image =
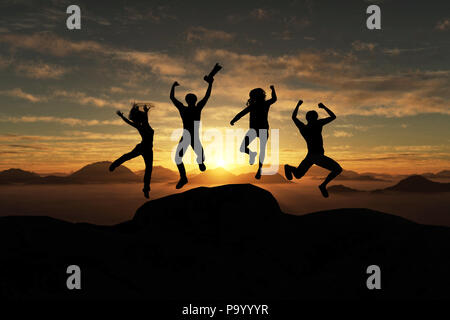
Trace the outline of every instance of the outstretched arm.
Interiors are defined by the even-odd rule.
[[[204,98],[197,103],[197,107],[202,108],[205,106],[211,94],[212,88],[212,84],[214,80],[213,78],[207,78],[208,86],[208,87],[205,94]]]
[[[135,127],[136,129],[136,125],[124,116],[122,112],[120,111],[118,111],[116,112],[118,116],[122,118],[122,120],[131,126]]]
[[[270,86],[271,90],[271,99],[268,100],[268,102],[270,105],[276,102],[277,101],[277,97],[275,89],[273,85]]]
[[[175,87],[180,85],[179,84],[176,80],[172,85],[170,93],[170,98],[173,103],[178,109],[182,107],[183,107],[183,105],[180,101],[175,98]]]
[[[327,118],[321,119],[319,120],[322,125],[323,125],[327,124],[336,119],[336,116],[331,110],[321,103],[318,104],[319,108],[323,109],[328,113],[329,117]]]
[[[302,127],[306,125],[298,119],[297,116],[300,105],[304,102],[301,100],[299,100],[292,114],[292,119],[297,127],[300,129]]]
[[[240,112],[231,120],[230,124],[232,125],[245,115],[250,111],[250,107],[247,107]]]

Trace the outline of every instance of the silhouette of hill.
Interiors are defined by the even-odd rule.
[[[441,183],[432,181],[422,176],[418,175],[413,175],[402,180],[395,185],[384,189],[375,190],[374,192],[380,193],[381,192],[406,192],[427,193],[431,193],[450,192],[450,183]]]
[[[386,179],[377,177],[376,174],[370,173],[363,173],[365,174],[358,173],[354,171],[348,170],[343,170],[343,171],[340,175],[335,178],[335,180],[344,180],[367,181],[386,181]],[[323,177],[328,175],[329,171],[323,168],[316,166],[314,166],[307,172],[306,176],[311,176],[315,178],[322,179]],[[380,177],[382,176],[381,174]]]
[[[331,193],[356,193],[365,192],[363,191],[359,190],[348,187],[344,185],[333,185],[329,187],[328,188],[328,192]]]
[[[151,181],[154,182],[170,182],[177,181],[179,177],[178,173],[162,166],[153,166],[152,174],[152,178]],[[143,178],[145,170],[141,170],[136,172],[134,173],[141,178]]]
[[[0,294],[1,298],[78,299],[135,298],[142,299],[181,299],[192,301],[199,299],[217,300],[242,299],[275,299],[356,298],[363,299],[450,298],[450,277],[448,273],[450,266],[450,228],[416,224],[399,217],[366,209],[340,209],[297,216],[283,214],[273,196],[267,191],[252,185],[227,185],[211,188],[199,188],[147,202],[136,213],[132,220],[111,227],[69,223],[46,217],[22,217],[16,216],[0,218]],[[82,271],[82,291],[71,291],[66,289],[67,267],[73,264],[79,265]],[[374,263],[381,268],[382,290],[368,290],[366,268]]]
[[[48,176],[41,176],[35,173],[26,171],[19,169],[10,169],[0,172],[0,184],[11,184],[15,183],[30,184],[76,184],[99,183],[115,183],[136,182],[140,182],[142,179],[136,175],[130,170],[124,166],[120,166],[113,172],[109,172],[109,166],[111,162],[104,161],[90,164],[83,167],[77,171],[67,176],[56,176],[52,175]]]
[[[450,179],[450,170],[443,170],[436,173],[425,173],[421,175],[429,179]]]
[[[21,169],[11,168],[12,169],[5,170],[0,172],[0,184],[4,184],[25,183],[32,183],[40,179],[39,175],[33,172],[25,171]]]
[[[112,172],[109,171],[109,167],[112,162],[106,161],[98,162],[86,165],[77,171],[73,173],[67,177],[71,182],[80,183],[95,183],[118,182],[135,182],[140,181],[139,177],[133,173],[130,169],[122,165],[117,168]]]
[[[386,181],[383,179],[378,178],[373,175],[369,174],[361,174],[354,171],[348,170],[344,170],[337,178],[336,176],[336,180],[347,180],[366,181]]]

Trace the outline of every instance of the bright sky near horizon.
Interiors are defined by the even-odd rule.
[[[156,107],[150,111],[150,122],[156,131],[154,144],[155,164],[175,169],[171,154],[180,137],[171,138],[173,131],[182,125],[177,109],[169,102],[170,83],[178,80],[177,96],[181,101],[187,92],[194,92],[201,98],[207,86],[202,79],[217,61],[224,67],[216,77],[211,97],[202,114],[202,129],[217,129],[223,135],[231,128],[248,129],[248,117],[243,118],[232,128],[228,123],[244,106],[251,88],[262,87],[270,94],[269,84],[275,85],[279,97],[269,113],[270,128],[279,130],[280,147],[279,152],[280,163],[299,164],[306,152],[306,145],[291,120],[291,113],[298,99],[304,100],[300,117],[309,109],[317,110],[321,116],[327,115],[316,107],[321,101],[336,113],[338,119],[324,128],[325,152],[349,170],[394,173],[412,173],[450,169],[450,5],[448,1],[312,1],[308,0],[276,1],[75,1],[81,8],[82,30],[67,30],[66,25],[66,8],[74,1],[1,1],[0,3],[0,170],[13,167],[40,172],[68,172],[94,161],[113,160],[134,147],[140,139],[136,131],[121,121],[114,113],[118,108],[127,114],[132,100],[152,102]],[[366,29],[366,7],[375,2],[381,6],[383,30],[375,31]],[[233,168],[234,164],[207,150],[212,141],[204,137],[207,166]],[[233,157],[238,150],[238,144],[225,146],[222,153]],[[132,169],[142,169],[145,165],[140,158],[125,164]]]

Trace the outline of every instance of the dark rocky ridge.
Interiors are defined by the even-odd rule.
[[[341,209],[298,216],[287,215],[281,212],[277,202],[269,192],[252,185],[227,185],[213,188],[199,188],[148,202],[138,210],[133,220],[111,227],[69,223],[45,217],[0,217],[0,295],[4,298],[62,298],[93,299],[116,298],[180,299],[192,301],[196,299],[248,299],[373,298],[377,299],[422,298],[450,298],[449,254],[450,244],[450,229],[417,224],[399,217],[366,209]],[[66,289],[66,267],[72,264],[78,264],[82,270],[82,291],[70,291]],[[373,264],[380,265],[382,273],[382,291],[369,291],[366,287],[366,268]]]

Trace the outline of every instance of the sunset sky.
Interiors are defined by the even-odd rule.
[[[150,102],[156,106],[150,111],[150,122],[155,130],[155,164],[176,169],[170,155],[179,138],[171,139],[173,131],[182,127],[178,112],[168,99],[172,81],[180,82],[176,96],[182,101],[187,92],[195,92],[201,99],[207,86],[203,78],[217,61],[225,67],[216,77],[211,98],[202,114],[202,129],[218,129],[223,136],[228,128],[248,129],[248,115],[231,128],[228,123],[244,106],[251,88],[262,87],[269,93],[271,84],[275,85],[279,97],[269,113],[270,128],[279,129],[280,163],[299,164],[306,152],[306,145],[291,120],[291,113],[298,99],[305,100],[300,115],[303,119],[305,111],[313,109],[326,116],[316,105],[321,101],[336,113],[338,119],[324,129],[325,151],[346,169],[363,172],[408,173],[433,172],[450,168],[450,5],[448,1],[220,1],[0,1],[0,171],[12,167],[41,172],[69,172],[94,161],[113,160],[134,147],[140,141],[139,134],[115,115],[117,108],[127,114],[132,100]],[[207,166],[214,167],[220,164],[231,170],[235,164],[228,159],[237,152],[238,144],[224,146],[225,160],[207,148],[212,143],[204,138]],[[375,2],[381,7],[382,30],[373,31],[366,28],[366,7]],[[71,3],[81,6],[82,30],[67,30],[66,25],[66,9]],[[142,169],[145,165],[140,158],[126,164],[132,169]]]

